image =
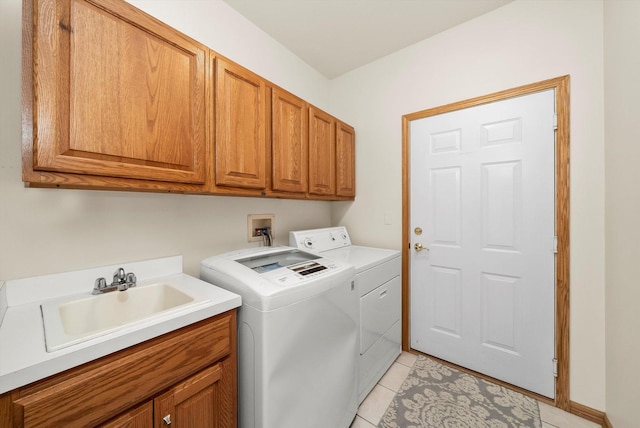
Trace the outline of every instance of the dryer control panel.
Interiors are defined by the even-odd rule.
[[[322,252],[351,245],[350,238],[346,229],[343,225],[338,227],[297,231],[291,231],[289,234],[289,245],[295,248],[317,252]]]

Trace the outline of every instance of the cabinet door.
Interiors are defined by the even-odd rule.
[[[311,106],[309,112],[309,193],[321,195],[335,195],[335,121],[333,117]]]
[[[355,197],[355,132],[353,128],[343,123],[338,121],[336,128],[336,193],[338,196]]]
[[[222,367],[220,363],[202,371],[174,387],[154,400],[155,411],[154,420],[154,428],[160,428],[170,426],[174,428],[215,428],[219,427],[221,404],[222,400],[220,382],[222,378]]]
[[[33,169],[37,170],[189,183],[205,183],[205,107],[206,47],[192,40],[123,1],[107,0],[32,0],[34,4],[33,97],[26,102],[33,104]]]
[[[296,192],[306,192],[308,184],[308,123],[307,104],[302,100],[282,90],[274,89],[272,95],[272,184],[273,190]]]
[[[150,401],[127,412],[100,426],[102,428],[153,428],[153,402]]]
[[[215,96],[216,114],[215,167],[215,181],[216,185],[246,188],[264,189],[266,185],[266,132],[265,128],[266,108],[266,82],[259,76],[227,60],[216,58],[216,85]]]

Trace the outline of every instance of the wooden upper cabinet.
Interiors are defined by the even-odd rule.
[[[305,193],[308,188],[308,107],[304,101],[285,91],[275,88],[272,92],[272,190]]]
[[[336,193],[338,196],[355,197],[355,130],[350,126],[342,122],[338,121],[336,127]]]
[[[234,63],[218,57],[215,61],[216,75],[215,104],[216,108],[215,121],[216,134],[215,143],[215,184],[221,186],[260,189],[266,188],[267,161],[266,119],[266,82],[261,77]]]
[[[28,89],[26,121],[32,121],[32,143],[33,163],[34,170],[186,183],[205,183],[205,152],[206,138],[205,85],[208,49],[123,1],[113,0],[29,0],[26,10],[33,14],[32,47],[33,63],[31,71],[32,85]]]
[[[309,109],[309,193],[320,195],[335,195],[336,184],[335,177],[335,161],[336,157],[335,148],[335,119],[328,114],[311,106]]]
[[[31,186],[161,191],[342,200],[354,198],[354,129],[248,70],[122,0],[23,0],[22,179]]]

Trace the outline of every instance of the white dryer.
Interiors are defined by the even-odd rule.
[[[401,253],[396,250],[384,249],[352,245],[346,227],[332,227],[319,229],[291,231],[289,235],[289,245],[327,257],[354,265],[356,270],[356,282],[360,302],[359,309],[359,355],[358,393],[359,403],[363,400],[393,363],[401,351]]]
[[[201,279],[241,295],[242,303],[238,313],[239,419],[240,428],[348,428],[356,414],[358,404],[357,385],[358,343],[358,296],[355,287],[355,271],[352,265],[288,247],[263,247],[226,253],[201,261]]]

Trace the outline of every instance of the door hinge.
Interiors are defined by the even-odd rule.
[[[553,375],[554,377],[558,377],[558,360],[555,358],[552,359],[553,371]]]
[[[559,115],[555,114],[553,116],[553,129],[556,130],[557,130],[558,124],[558,116]]]
[[[555,236],[553,238],[553,250],[554,254],[557,254],[558,252],[558,238],[559,237]]]

